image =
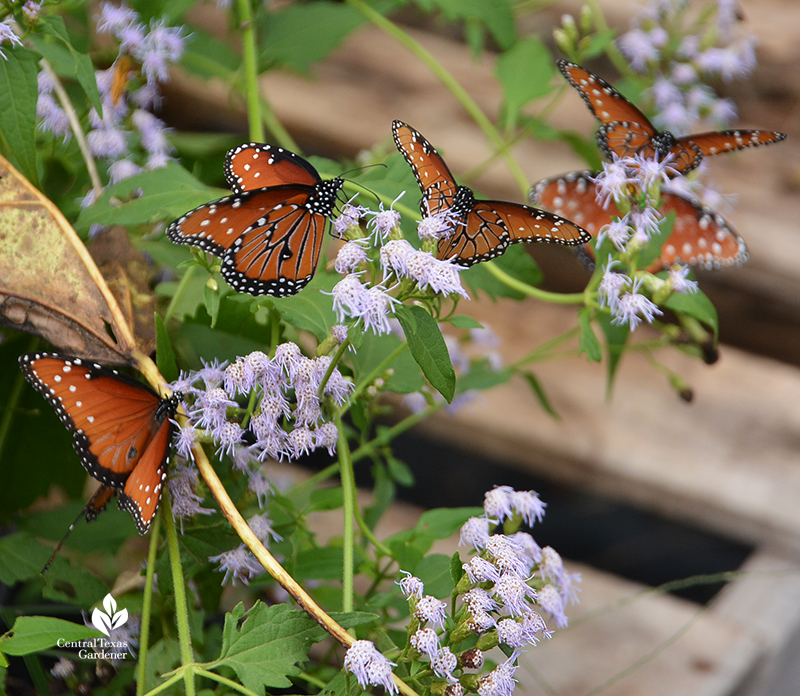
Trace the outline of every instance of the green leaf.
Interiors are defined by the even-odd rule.
[[[346,36],[367,20],[355,9],[345,4],[323,1],[309,3],[296,3],[289,5],[278,12],[268,12],[264,14],[261,27],[260,45],[264,47],[260,60],[266,64],[275,63],[291,67],[301,72],[307,72],[312,64],[324,58],[341,43]]]
[[[235,72],[241,66],[241,59],[228,45],[194,26],[191,34],[192,40],[188,44],[181,58],[181,66],[205,79],[226,77]]]
[[[598,317],[598,323],[606,337],[606,347],[608,359],[607,364],[607,392],[610,394],[615,376],[624,351],[625,346],[630,336],[631,331],[629,326],[625,325],[614,324],[610,315],[603,314]]]
[[[168,332],[161,316],[155,312],[156,346],[156,361],[158,369],[162,376],[169,382],[175,381],[179,375],[175,354],[171,342]]]
[[[100,632],[95,629],[53,617],[35,616],[18,616],[11,630],[0,638],[0,652],[10,655],[20,656],[29,654],[50,648],[57,645],[60,638],[66,641],[76,641],[99,637]]]
[[[313,491],[309,497],[308,507],[302,511],[305,514],[312,512],[338,509],[343,506],[343,490],[341,486],[325,488]]]
[[[218,283],[215,287],[211,287],[207,281],[203,287],[204,304],[211,319],[210,328],[214,328],[216,324],[219,312],[220,302],[220,291]]]
[[[714,331],[715,340],[718,336],[718,317],[716,309],[710,299],[701,291],[697,290],[696,292],[690,293],[674,293],[664,302],[664,306],[675,312],[688,315],[708,326]]]
[[[352,357],[352,361],[357,382],[363,380],[382,364],[386,358],[402,345],[402,341],[393,334],[376,335],[370,331],[362,335],[361,345]],[[395,358],[388,363],[385,369],[393,371],[386,381],[385,388],[390,391],[403,394],[416,392],[424,387],[424,381],[419,367],[408,350],[402,350]],[[384,372],[382,376],[386,377],[388,373]]]
[[[6,60],[0,59],[0,150],[15,167],[34,185],[38,185],[35,145],[35,117],[38,98],[38,55],[23,46],[4,50]]]
[[[51,553],[30,535],[23,532],[19,532],[0,538],[0,582],[10,586],[19,581],[34,578],[40,574]]]
[[[450,559],[447,555],[437,553],[425,556],[415,568],[414,574],[424,582],[425,589],[425,593],[441,599],[451,594],[454,588],[451,572],[450,563]]]
[[[544,410],[555,419],[560,419],[559,415],[556,411],[546,394],[538,379],[533,373],[527,372],[523,372],[522,374],[534,395]]]
[[[652,234],[645,245],[641,250],[638,257],[637,262],[638,267],[645,268],[661,256],[661,250],[663,245],[672,233],[677,214],[675,210],[671,210],[668,214],[661,218],[658,222],[659,231],[655,234]]]
[[[516,24],[511,3],[507,0],[432,0],[426,3],[429,8],[440,8],[448,20],[466,20],[468,29],[470,24],[478,23],[486,28],[501,49],[507,49],[513,45],[517,37]],[[471,38],[470,45],[475,49],[476,36]]]
[[[96,81],[95,69],[91,59],[87,54],[81,53],[75,49],[68,33],[62,17],[55,14],[49,14],[37,23],[37,29],[43,33],[32,33],[31,38],[39,51],[47,60],[58,75],[70,79],[77,79],[92,106],[102,115],[103,110],[100,96]]]
[[[500,55],[495,65],[495,73],[503,88],[506,127],[511,129],[515,126],[520,109],[533,100],[549,94],[553,89],[551,82],[555,70],[553,59],[549,49],[537,35],[533,34],[517,42],[511,49]]]
[[[342,547],[330,546],[312,549],[298,553],[295,558],[291,573],[294,578],[299,581],[316,580],[341,580],[343,573],[344,556]]]
[[[463,507],[461,508],[443,508],[430,510],[423,513],[415,526],[415,530],[423,532],[428,536],[434,539],[445,539],[456,533],[469,518],[483,514],[483,507]]]
[[[452,402],[455,391],[456,378],[453,366],[443,337],[437,323],[422,307],[401,305],[397,308],[395,315],[402,327],[412,355],[433,387],[439,391],[448,403]]]
[[[585,307],[578,311],[578,320],[580,329],[579,346],[579,354],[586,354],[590,362],[600,362],[602,358],[601,346],[591,326],[592,318],[591,308]]]
[[[580,38],[579,47],[582,56],[581,63],[586,58],[593,58],[601,55],[613,41],[617,33],[616,29],[608,29],[592,34],[591,36]]]
[[[293,296],[268,300],[284,321],[300,329],[309,331],[320,341],[324,340],[328,335],[332,326],[337,323],[336,316],[332,306],[332,299],[329,293],[340,278],[332,273],[320,272],[309,284],[304,290]]]
[[[265,694],[265,687],[286,688],[292,685],[289,677],[298,675],[300,671],[299,663],[305,660],[309,643],[309,635],[318,625],[304,612],[280,604],[270,607],[258,602],[245,614],[243,604],[239,604],[226,616],[223,631],[223,642],[219,659],[204,666],[213,669],[225,666],[234,670],[243,686],[258,694]]]
[[[197,206],[230,193],[220,189],[208,187],[176,163],[169,163],[167,166],[138,174],[106,188],[98,200],[91,206],[82,210],[75,224],[76,229],[88,229],[92,224],[128,226],[176,219]]]
[[[457,392],[460,394],[473,389],[483,390],[488,389],[508,381],[512,374],[510,370],[506,369],[495,370],[487,358],[473,364],[469,372],[463,375],[459,376]]]
[[[484,327],[479,321],[472,317],[467,315],[455,315],[448,318],[446,321],[456,327],[464,329],[480,329]]]

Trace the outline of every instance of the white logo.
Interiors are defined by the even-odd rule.
[[[117,603],[111,594],[107,594],[103,601],[104,612],[99,608],[95,608],[92,614],[92,623],[95,628],[107,636],[113,630],[125,624],[128,620],[128,612],[124,608],[117,612]]]

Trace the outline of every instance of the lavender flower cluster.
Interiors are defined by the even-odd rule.
[[[738,21],[739,6],[735,0],[652,0],[639,14],[630,30],[618,38],[618,46],[635,71],[654,77],[649,93],[657,113],[654,122],[659,127],[682,133],[696,130],[699,123],[706,121],[715,127],[726,127],[737,115],[732,100],[718,97],[706,83],[710,80],[721,79],[726,82],[747,76],[755,66],[755,37],[736,30],[743,24]],[[709,21],[697,22],[698,14],[710,14]]]
[[[200,432],[217,446],[217,455],[228,455],[239,469],[246,470],[251,461],[295,459],[323,446],[333,454],[338,440],[338,430],[333,422],[326,421],[322,399],[327,396],[337,407],[346,404],[354,384],[344,377],[328,356],[307,358],[296,343],[289,342],[278,345],[272,358],[260,351],[255,351],[228,364],[210,363],[200,370],[188,372],[170,386],[183,394],[188,421],[179,431],[176,448],[179,455],[188,458]],[[245,445],[245,432],[250,432],[254,443]],[[239,405],[240,397],[249,404],[246,408]]]
[[[185,40],[182,27],[169,27],[161,20],[151,22],[148,26],[141,22],[137,12],[123,3],[119,5],[103,2],[97,20],[98,35],[109,34],[118,42],[119,55],[111,68],[96,71],[95,75],[102,102],[102,116],[92,107],[89,111],[87,141],[92,156],[107,162],[110,181],[115,183],[147,169],[163,168],[171,159],[171,146],[167,139],[166,125],[152,113],[161,102],[159,83],[169,80],[169,66],[178,62],[183,54]],[[54,95],[54,87],[50,76],[44,71],[39,73],[39,95],[36,112],[40,128],[66,140],[71,136],[67,113]],[[90,204],[96,196],[93,191],[84,201],[84,205]],[[138,142],[143,152],[143,162],[139,149],[133,146]]]
[[[478,553],[462,566],[466,573],[455,589],[462,603],[452,620],[448,617],[448,604],[424,592],[424,583],[408,572],[398,583],[410,606],[411,620],[407,628],[410,649],[429,659],[432,673],[441,681],[448,696],[459,696],[468,691],[485,696],[512,696],[516,682],[513,677],[522,648],[534,646],[543,638],[553,635],[540,611],[549,615],[557,628],[567,627],[566,605],[575,601],[580,575],[566,572],[560,555],[550,547],[540,548],[530,534],[520,531],[507,535],[496,532],[505,523],[514,527],[523,521],[530,526],[543,518],[545,505],[533,491],[518,491],[502,485],[485,494],[484,516],[469,519],[461,529],[461,542],[471,546]],[[391,663],[368,641],[362,640],[352,644],[344,663],[362,685],[382,685],[390,694],[397,690],[391,678]],[[508,646],[513,652],[508,659],[486,675],[468,674],[484,667],[484,653],[501,644]],[[457,654],[451,649],[475,633],[479,635],[477,646]]]
[[[388,333],[391,329],[389,317],[401,300],[426,292],[445,296],[452,295],[468,298],[459,275],[463,268],[450,262],[437,259],[433,252],[437,238],[452,234],[455,226],[450,215],[427,216],[419,223],[418,230],[423,243],[423,249],[415,249],[403,236],[400,227],[401,215],[394,209],[374,211],[347,203],[334,224],[334,235],[349,240],[339,250],[333,267],[345,277],[332,289],[333,307],[341,323],[350,318],[362,323],[364,328],[378,334]],[[361,279],[367,272],[371,272],[371,282],[365,282]],[[367,234],[362,227],[362,221],[371,216],[366,223]],[[376,254],[378,258],[378,269],[373,259]]]

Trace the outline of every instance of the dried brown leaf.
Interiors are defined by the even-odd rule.
[[[113,296],[86,248],[69,223],[55,206],[0,155],[0,324],[39,335],[64,352],[110,364],[133,364],[136,349],[132,331]]]

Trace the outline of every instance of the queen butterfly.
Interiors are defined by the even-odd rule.
[[[343,181],[340,177],[324,181],[310,163],[292,152],[271,145],[248,143],[227,152],[224,174],[234,194],[197,207],[171,223],[167,230],[168,238],[175,243],[193,245],[222,258],[221,274],[235,290],[255,295],[287,296],[297,293],[311,280],[318,262],[325,228],[335,206]]]
[[[717,213],[678,193],[661,191],[662,206],[658,210],[663,217],[674,210],[676,215],[672,231],[662,246],[661,255],[647,270],[654,272],[668,268],[674,264],[684,264],[709,270],[744,263],[748,257],[744,242],[730,225]],[[582,225],[596,238],[602,227],[612,222],[612,216],[617,214],[612,205],[605,209],[598,203],[592,178],[596,173],[589,171],[577,171],[558,177],[542,180],[533,187],[530,196],[533,203],[558,214],[567,215]],[[590,247],[586,247],[580,252],[588,254],[591,265],[594,260]]]
[[[573,246],[587,243],[591,237],[587,232],[567,219],[539,209],[509,202],[476,199],[470,188],[457,185],[444,160],[422,134],[403,122],[395,120],[392,126],[395,144],[412,169],[422,192],[420,207],[423,216],[446,212],[452,213],[455,219],[455,231],[451,236],[439,239],[436,256],[441,260],[452,259],[457,265],[468,266],[500,256],[510,244],[524,242],[547,242]]]
[[[49,402],[67,429],[73,433],[73,445],[88,473],[102,484],[83,511],[88,522],[93,520],[116,492],[120,493],[118,507],[129,512],[133,517],[139,534],[146,534],[158,508],[174,427],[172,420],[182,396],[177,393],[165,400],[148,386],[129,377],[80,358],[51,353],[27,353],[18,358],[24,376]]]
[[[663,159],[668,155],[673,155],[670,164],[678,174],[685,174],[698,166],[703,157],[760,145],[765,145],[784,140],[786,135],[778,132],[755,130],[732,130],[707,132],[678,138],[668,131],[658,131],[641,111],[603,79],[578,65],[562,59],[556,64],[569,82],[578,90],[591,112],[602,124],[597,133],[597,143],[608,160],[614,155],[624,157],[639,154],[644,157]]]

